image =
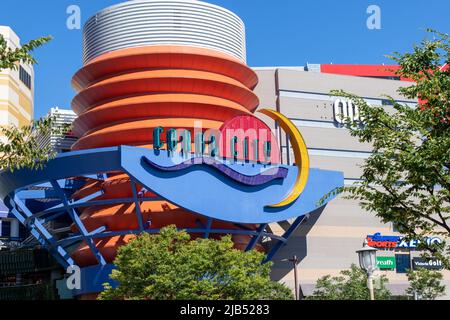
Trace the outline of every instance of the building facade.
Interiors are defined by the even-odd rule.
[[[68,152],[71,150],[73,144],[77,141],[77,137],[69,130],[66,134],[62,135],[50,132],[44,136],[39,136],[39,143],[42,148],[46,148],[50,147],[56,154]],[[57,107],[55,108],[51,108],[47,116],[54,119],[54,126],[57,127],[71,126],[77,117],[77,116],[72,110],[60,109]]]
[[[0,125],[14,125],[20,127],[29,124],[34,115],[34,71],[32,66],[21,63],[17,70],[0,70]],[[4,38],[11,49],[15,49],[20,47],[20,39],[10,27],[0,26],[0,33]]]
[[[34,71],[32,66],[24,64],[20,64],[17,70],[0,70],[0,126],[6,126],[13,125],[19,127],[28,125],[33,118],[34,114]],[[2,209],[3,203],[0,206],[0,237],[4,240],[19,240],[20,236],[20,231],[19,222],[12,217],[8,217],[7,210]],[[14,31],[9,26],[0,26],[0,33],[6,41],[8,47],[13,50],[20,47],[20,39]],[[0,139],[5,142],[6,138],[0,134]]]
[[[300,285],[303,296],[312,294],[317,279],[327,274],[336,275],[357,261],[356,251],[367,237],[375,243],[394,242],[400,235],[392,225],[383,224],[372,214],[362,211],[357,203],[338,197],[317,208],[317,202],[328,192],[344,184],[358,183],[361,175],[360,165],[370,156],[371,146],[353,139],[342,124],[342,115],[360,121],[358,110],[347,101],[330,96],[330,90],[340,89],[357,94],[373,105],[380,105],[393,113],[385,94],[413,107],[418,101],[404,100],[397,92],[399,87],[410,85],[407,79],[400,79],[376,66],[354,66],[310,65],[306,67],[284,67],[250,68],[246,62],[245,27],[241,19],[226,9],[200,1],[186,0],[126,1],[100,11],[88,20],[84,28],[83,65],[71,80],[76,94],[71,104],[75,113],[52,109],[50,115],[62,116],[61,122],[73,122],[73,133],[78,139],[71,147],[72,151],[49,162],[42,171],[30,173],[27,169],[0,173],[0,196],[8,202],[8,208],[51,253],[63,268],[76,264],[81,267],[82,287],[69,293],[74,296],[87,299],[95,298],[112,269],[117,249],[142,232],[156,234],[165,226],[173,224],[195,236],[214,239],[230,233],[237,249],[266,251],[268,260],[274,261],[272,278],[294,288],[293,265],[283,261],[295,255],[300,258]],[[388,276],[393,295],[402,295],[408,285],[404,272],[418,256],[412,243],[399,247],[389,247],[379,252],[380,272]],[[224,133],[228,129],[247,130],[269,129],[273,134],[252,137],[253,147],[245,134],[232,136],[231,147],[217,148],[218,138],[210,132]],[[52,137],[43,137],[43,145],[54,144]],[[55,143],[63,152],[70,146]],[[65,286],[64,279],[58,282],[59,287]],[[258,161],[265,156],[270,162]],[[447,286],[450,274],[445,273]]]
[[[395,69],[395,66],[327,65],[309,65],[305,67],[281,67],[255,68],[260,81],[255,90],[260,99],[260,106],[270,106],[289,117],[296,125],[304,136],[308,149],[312,167],[343,172],[346,185],[358,183],[362,173],[361,165],[370,155],[372,150],[370,144],[360,143],[343,125],[341,116],[352,117],[356,121],[360,121],[358,113],[351,104],[341,98],[330,96],[331,91],[340,89],[364,98],[370,105],[381,106],[388,112],[394,112],[393,108],[383,95],[387,95],[404,104],[415,107],[418,102],[406,99],[398,94],[398,88],[412,85],[407,79],[396,78],[394,74],[386,69]],[[280,261],[296,254],[301,260],[299,267],[299,281],[303,295],[310,295],[314,291],[316,279],[329,274],[337,276],[340,270],[348,269],[352,263],[358,264],[358,258],[355,251],[362,247],[362,243],[367,237],[380,233],[380,240],[384,241],[384,236],[402,236],[393,225],[381,223],[376,216],[361,209],[357,201],[347,200],[340,196],[298,228],[291,240],[274,258],[273,278],[294,287],[294,278],[292,264]],[[390,283],[389,288],[394,295],[402,295],[408,286],[405,268],[410,268],[419,261],[420,253],[409,246],[402,248],[380,248],[378,254],[380,261],[388,261],[391,267],[382,266],[378,273],[387,275]],[[292,149],[285,134],[272,122],[272,128],[277,132],[284,163],[293,163]],[[444,270],[445,282],[447,289],[447,298],[450,298],[450,273]],[[274,225],[273,229],[283,230],[284,225]],[[269,124],[270,119],[262,118]]]

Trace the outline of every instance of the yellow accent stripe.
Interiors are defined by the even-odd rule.
[[[285,116],[273,110],[263,109],[258,111],[273,119],[278,122],[281,127],[290,137],[290,142],[291,142],[294,154],[296,166],[298,167],[299,171],[295,184],[289,195],[284,200],[277,204],[267,206],[269,207],[278,208],[286,206],[297,200],[305,188],[309,177],[309,154],[303,137],[296,126]]]
[[[5,85],[9,87],[17,94],[19,98],[19,102],[24,111],[32,116],[34,112],[33,107],[32,101],[25,93],[21,91],[19,85],[18,87],[17,83],[11,75],[9,78],[3,79],[0,76],[0,85]]]
[[[31,124],[31,120],[26,118],[22,113],[18,111],[16,107],[10,102],[6,100],[0,100],[0,110],[9,112],[12,116],[16,118],[20,127]]]

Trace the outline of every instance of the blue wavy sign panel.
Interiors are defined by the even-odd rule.
[[[290,192],[294,185],[298,174],[298,168],[293,166],[274,166],[251,163],[243,163],[213,159],[200,160],[200,164],[196,165],[194,160],[184,158],[180,155],[173,154],[169,155],[166,151],[158,151],[129,147],[121,147],[121,166],[129,175],[134,177],[148,189],[178,206],[199,214],[221,220],[252,224],[277,222],[304,215],[331,201],[333,197],[328,198],[326,202],[318,205],[324,195],[343,185],[343,176],[342,172],[311,169],[306,188],[297,200],[289,206],[278,208],[269,208],[268,205],[278,202],[284,198]],[[202,163],[209,160],[209,164]],[[191,164],[187,164],[188,159]]]

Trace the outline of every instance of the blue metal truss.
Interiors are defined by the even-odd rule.
[[[23,224],[27,226],[31,233],[44,247],[48,248],[50,252],[61,265],[66,268],[69,266],[74,265],[74,262],[70,256],[65,250],[62,246],[56,244],[56,240],[51,234],[45,227],[39,219],[32,219],[32,221],[26,224],[26,218],[32,218],[33,214],[27,207],[23,201],[16,194],[10,202],[11,210],[15,217]]]
[[[55,179],[50,181],[53,189],[44,193],[40,189],[39,192],[24,190],[18,192],[11,203],[13,207],[12,212],[32,233],[39,241],[44,246],[51,249],[63,266],[73,265],[73,261],[66,252],[64,248],[80,241],[85,241],[100,264],[105,266],[106,262],[95,244],[95,240],[117,236],[132,235],[137,235],[143,233],[156,234],[160,233],[160,229],[152,229],[146,228],[141,210],[141,204],[145,202],[154,201],[160,201],[162,198],[155,198],[143,197],[139,198],[135,181],[131,178],[131,183],[133,194],[133,198],[98,200],[94,200],[103,194],[101,192],[97,192],[79,200],[71,201],[67,198],[66,194]],[[79,217],[78,209],[90,206],[102,206],[120,203],[132,203],[136,204],[136,209],[135,213],[139,223],[139,229],[135,230],[112,231],[108,231],[105,226],[91,232],[88,231]],[[199,228],[185,229],[189,233],[204,234],[204,238],[208,238],[212,234],[220,234],[243,235],[251,236],[252,238],[245,251],[253,250],[257,244],[263,237],[267,237],[278,243],[275,246],[277,250],[273,249],[269,254],[271,258],[279,248],[285,243],[292,232],[287,232],[282,236],[277,236],[265,231],[268,224],[261,224],[257,230],[252,230],[243,225],[241,230],[231,229],[212,229],[214,219],[208,217],[206,225],[199,225]],[[79,232],[60,240],[56,240],[44,226],[43,224],[47,222],[63,216],[68,215],[71,219]],[[42,199],[44,194],[50,193],[54,196],[58,195],[60,203],[56,205],[39,212],[34,213],[26,206],[25,202],[36,197],[36,199]],[[293,225],[298,226],[298,221]]]
[[[134,179],[132,178],[130,178],[131,183],[131,187],[133,195],[133,201],[135,205],[135,211],[137,218],[137,219],[139,226],[139,231],[142,232],[144,231],[144,221],[141,209],[141,203],[138,197],[138,195],[136,183]]]
[[[282,238],[286,240],[290,238],[290,237],[306,218],[306,216],[300,216],[291,224],[289,228],[284,234]],[[266,258],[265,263],[271,261],[277,252],[285,245],[286,241],[278,241],[272,248],[269,253],[268,253]]]
[[[48,168],[43,171],[30,172],[25,170],[17,173],[0,173],[0,196],[5,199],[5,203],[17,219],[28,228],[33,236],[52,253],[59,263],[65,268],[75,264],[68,251],[68,247],[80,242],[85,242],[98,262],[98,266],[102,270],[106,270],[107,263],[96,244],[97,240],[116,236],[135,235],[143,233],[156,234],[160,233],[160,229],[152,229],[144,219],[141,210],[142,203],[153,201],[170,200],[159,197],[144,197],[146,190],[138,190],[137,185],[142,185],[136,177],[129,175],[133,198],[98,200],[103,192],[96,192],[81,199],[72,199],[72,194],[80,188],[80,182],[74,182],[75,178],[87,178],[101,181],[107,179],[105,172],[115,172],[120,171],[120,148],[111,148],[88,151],[84,153],[77,152],[62,156],[49,163]],[[80,217],[80,209],[92,206],[104,206],[122,203],[134,203],[139,228],[135,230],[112,231],[103,226],[90,232],[87,228]],[[199,227],[185,230],[189,233],[200,234],[207,238],[212,234],[219,234],[244,235],[252,237],[245,251],[253,250],[262,238],[269,238],[275,243],[267,256],[266,261],[270,260],[284,244],[303,220],[305,216],[300,216],[283,236],[278,236],[266,231],[268,224],[263,222],[256,230],[244,224],[238,225],[241,229],[213,229],[215,219],[208,216],[205,224],[199,223]],[[77,231],[58,240],[47,227],[45,223],[65,217],[75,227]],[[36,208],[35,203],[47,199],[53,199],[43,210],[41,206]]]

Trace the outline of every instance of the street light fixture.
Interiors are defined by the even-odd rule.
[[[373,248],[368,245],[367,238],[364,242],[362,249],[356,251],[357,254],[358,252],[360,268],[366,272],[368,276],[368,287],[370,295],[370,300],[375,300],[373,284],[373,273],[376,269],[376,255],[377,249]]]
[[[292,262],[294,267],[294,276],[295,294],[295,300],[299,300],[299,293],[298,274],[298,269],[297,267],[300,262],[300,260],[295,254],[292,259],[284,259],[280,261],[285,262]]]

